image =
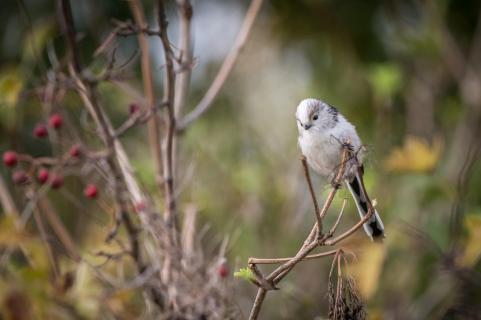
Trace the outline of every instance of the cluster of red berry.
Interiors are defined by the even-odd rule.
[[[64,176],[58,172],[50,172],[46,167],[41,167],[36,170],[34,169],[30,171],[36,172],[36,174],[30,174],[22,169],[16,169],[12,174],[12,180],[15,185],[28,185],[32,180],[31,176],[35,175],[38,184],[43,185],[47,182],[51,189],[58,189],[64,185]],[[3,163],[8,167],[13,168],[22,160],[31,159],[31,157],[22,155],[12,150],[9,150],[3,153]],[[63,119],[61,115],[57,113],[50,115],[48,123],[51,128],[58,131],[63,125]],[[40,123],[35,126],[33,133],[36,138],[45,138],[48,134],[47,126],[41,123]],[[96,185],[89,183],[84,190],[84,195],[88,198],[92,199],[97,197],[98,191]],[[70,147],[69,154],[72,159],[79,159],[82,155],[82,148],[77,144]]]

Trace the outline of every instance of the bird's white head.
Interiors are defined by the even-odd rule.
[[[296,114],[297,125],[300,133],[317,131],[318,132],[332,128],[337,125],[339,115],[337,109],[330,105],[320,100],[310,98],[302,100],[297,107]]]

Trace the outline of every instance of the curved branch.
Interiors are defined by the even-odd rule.
[[[246,14],[245,18],[231,50],[225,59],[220,69],[211,85],[204,96],[195,108],[182,119],[177,127],[177,131],[181,132],[187,128],[190,124],[196,120],[207,111],[216,97],[233,69],[239,55],[244,47],[258,13],[263,2],[263,0],[252,0]]]

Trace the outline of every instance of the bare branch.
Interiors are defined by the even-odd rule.
[[[276,264],[280,263],[287,262],[293,259],[295,257],[290,257],[286,258],[275,258],[271,259],[263,258],[249,258],[248,260],[248,264]],[[337,250],[333,250],[325,252],[320,253],[318,254],[308,255],[302,260],[312,260],[331,255],[335,254],[338,250],[336,249]]]
[[[186,100],[189,87],[192,68],[193,53],[191,43],[192,42],[191,35],[191,20],[193,14],[191,0],[177,0],[178,6],[178,11],[180,19],[180,55],[180,69],[178,72],[178,76],[176,80],[176,87],[174,107],[176,117],[180,116]]]
[[[242,25],[232,48],[228,55],[226,57],[214,80],[204,96],[196,107],[181,120],[177,128],[178,131],[183,131],[193,122],[208,110],[233,69],[240,53],[244,47],[247,39],[263,2],[263,0],[252,0],[246,14]]]
[[[141,66],[144,91],[148,105],[144,108],[151,111],[155,106],[155,98],[152,73],[152,68],[150,58],[149,42],[148,41],[145,34],[141,32],[137,37],[141,52]],[[160,130],[160,124],[159,120],[154,111],[154,116],[150,118],[148,124],[149,142],[155,166],[156,177],[156,181],[159,187],[162,188],[163,172],[162,154]],[[147,25],[142,4],[140,0],[128,1],[138,29],[139,28],[145,28]]]
[[[323,229],[321,216],[320,215],[319,206],[317,200],[312,183],[309,170],[307,163],[306,157],[302,156],[301,160],[303,167],[306,180],[308,185],[314,208],[317,221],[318,238],[322,238],[322,229]]]
[[[166,200],[165,215],[168,226],[176,226],[173,228],[177,228],[177,222],[175,196],[174,192],[173,161],[172,162],[173,152],[174,134],[176,126],[176,121],[174,109],[175,79],[173,54],[167,32],[167,22],[165,14],[164,1],[162,0],[158,0],[158,20],[160,32],[160,36],[164,53],[166,64],[166,70],[164,78],[164,92],[163,103],[167,108],[168,123],[167,126],[167,135],[165,139],[164,166],[164,176]]]

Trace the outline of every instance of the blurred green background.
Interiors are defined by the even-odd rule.
[[[481,166],[478,160],[481,136],[481,6],[480,1],[354,1],[278,0],[265,2],[248,41],[233,72],[210,111],[180,136],[177,185],[181,211],[193,203],[200,211],[199,227],[209,226],[203,241],[208,253],[218,246],[224,236],[229,236],[229,264],[231,273],[246,265],[248,257],[286,257],[294,254],[313,224],[314,217],[300,163],[294,112],[299,101],[306,97],[320,98],[337,107],[356,127],[368,150],[365,182],[385,224],[387,237],[382,247],[371,245],[361,231],[340,245],[355,253],[348,271],[354,275],[371,319],[479,319],[481,312]],[[0,151],[11,149],[37,156],[58,154],[76,141],[65,136],[55,147],[32,137],[32,126],[49,115],[36,91],[61,64],[65,53],[53,0],[3,1],[0,17]],[[231,46],[242,21],[248,1],[194,0],[193,36],[195,64],[187,107],[192,108],[201,98]],[[327,315],[327,283],[330,258],[299,264],[275,292],[268,294],[262,313],[262,319],[311,319]],[[102,181],[88,167],[81,175],[74,173],[66,179],[66,187],[48,194],[87,260],[101,247],[110,219],[99,201],[85,201],[78,196],[87,180]],[[112,30],[111,19],[132,19],[126,0],[82,1],[72,1],[81,57],[92,72],[99,72],[109,57],[92,55]],[[68,297],[84,318],[109,318],[103,308],[123,319],[141,316],[139,292],[127,290],[105,298],[105,290],[88,270],[65,258],[63,264],[77,273],[75,289]],[[0,263],[0,296],[4,319],[9,319],[13,291],[37,314],[50,314],[48,309],[57,302],[47,275],[31,272],[16,257]],[[152,191],[156,189],[145,127],[134,128],[123,138],[144,188]],[[128,105],[136,99],[108,83],[100,85],[103,103],[116,126],[128,117]],[[141,77],[135,37],[116,38],[118,61],[134,58],[126,68],[127,83],[141,91]],[[84,125],[85,112],[75,94],[67,92],[62,104],[56,106],[75,125]],[[246,315],[255,296],[255,287],[241,280],[232,278],[232,295]],[[159,39],[150,38],[157,97],[161,96],[163,65]],[[14,234],[10,222],[1,214],[0,245],[8,247],[13,239],[35,243],[39,236]],[[11,184],[9,169],[1,167],[1,176],[22,211],[25,190]],[[169,32],[175,45],[178,35],[178,19],[173,0],[168,5]],[[353,203],[349,202],[341,228],[346,228],[359,218]],[[82,139],[93,148],[98,145],[94,131],[88,128],[82,131]],[[332,224],[346,191],[340,191],[327,221]],[[149,22],[156,23],[152,1],[144,1]],[[318,179],[314,180],[319,195],[325,197],[327,187]]]

